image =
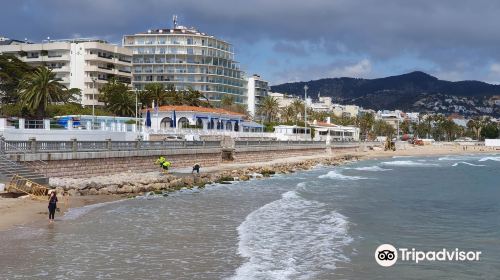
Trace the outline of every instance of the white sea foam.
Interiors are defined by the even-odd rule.
[[[333,171],[329,171],[327,174],[321,175],[317,178],[327,178],[339,180],[355,180],[370,179],[365,177],[359,176],[350,176],[341,174],[334,170]]]
[[[345,169],[350,169],[364,171],[370,171],[374,172],[383,171],[389,171],[393,169],[388,169],[382,168],[378,166],[374,165],[376,166],[359,167],[353,168],[347,168]]]
[[[61,219],[64,220],[74,220],[89,212],[93,210],[107,205],[124,201],[125,200],[119,200],[115,201],[105,202],[102,203],[94,204],[76,208],[70,208]]]
[[[439,161],[461,161],[472,160],[476,160],[478,156],[476,155],[453,155],[455,156],[449,155],[451,156],[446,156],[438,158]]]
[[[409,166],[413,167],[426,166],[438,166],[440,165],[433,163],[421,162],[415,161],[405,160],[403,161],[396,161],[382,162],[382,164],[392,166]]]
[[[500,161],[500,156],[492,156],[490,157],[485,157],[478,160],[479,161],[481,162],[490,160],[491,161]]]
[[[325,204],[315,201],[307,200],[298,195],[295,191],[290,191],[283,194],[281,199],[270,203],[260,208],[248,215],[243,223],[238,227],[239,239],[238,254],[247,259],[245,263],[237,269],[234,279],[313,279],[315,274],[329,270],[333,270],[338,262],[348,262],[349,258],[343,254],[343,247],[352,242],[352,238],[348,235],[348,222],[346,217],[336,212],[325,209]]]
[[[472,166],[479,167],[483,167],[486,165],[475,164],[467,162],[462,161],[460,162],[455,163],[451,166],[455,166],[454,167],[459,165],[460,164]]]

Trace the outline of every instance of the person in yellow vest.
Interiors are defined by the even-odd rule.
[[[164,172],[168,172],[168,170],[171,165],[171,163],[167,161],[166,161],[162,163],[162,167],[164,171]]]

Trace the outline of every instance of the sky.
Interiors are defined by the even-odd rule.
[[[47,38],[58,39],[95,37],[119,44],[123,35],[141,32],[151,29],[172,27],[172,15],[176,13],[180,25],[196,27],[200,31],[216,36],[233,44],[236,52],[236,58],[247,75],[259,74],[273,85],[281,83],[339,77],[374,78],[396,75],[418,70],[446,80],[478,80],[500,84],[500,1],[468,0],[286,0],[66,0],[0,0],[0,36],[37,42]]]

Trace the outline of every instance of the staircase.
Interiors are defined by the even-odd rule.
[[[34,171],[34,167],[32,166],[24,165],[23,163],[10,160],[4,154],[0,154],[0,182],[8,182],[16,175],[20,176],[34,182],[44,185],[48,185],[49,179],[45,176]]]

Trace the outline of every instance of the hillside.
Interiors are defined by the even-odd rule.
[[[441,80],[423,72],[417,71],[401,75],[375,79],[360,79],[344,77],[323,79],[306,82],[287,83],[270,87],[273,92],[281,92],[296,95],[303,96],[304,92],[303,88],[306,83],[309,88],[308,92],[311,97],[316,98],[319,92],[323,96],[331,96],[335,102],[354,104],[375,110],[386,109],[397,109],[421,111],[441,111],[445,113],[455,112],[470,115],[488,113],[488,108],[484,113],[482,107],[491,107],[491,114],[496,115],[499,109],[494,107],[489,100],[493,95],[500,95],[500,86],[477,81],[462,81],[454,82]]]

